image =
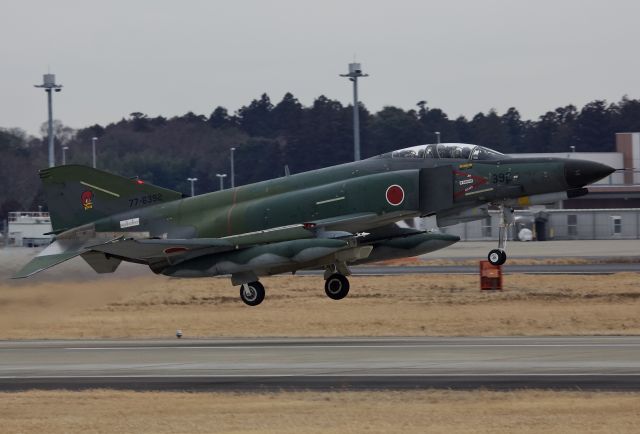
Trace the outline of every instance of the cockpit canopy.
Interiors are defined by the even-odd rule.
[[[507,158],[507,156],[496,151],[478,145],[459,143],[443,143],[439,144],[433,144],[421,145],[390,152],[379,157],[390,157],[396,159],[422,159],[426,158],[435,159],[445,159],[488,160],[495,160]]]

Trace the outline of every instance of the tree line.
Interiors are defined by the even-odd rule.
[[[61,146],[67,146],[67,163],[91,165],[91,137],[98,137],[98,168],[127,176],[136,176],[158,185],[189,193],[188,177],[197,177],[196,190],[201,193],[219,188],[216,173],[228,173],[230,148],[235,147],[236,185],[282,176],[285,164],[294,173],[351,161],[353,157],[352,107],[323,96],[316,98],[310,106],[303,106],[291,93],[274,104],[266,93],[233,113],[218,105],[208,116],[192,113],[168,118],[135,112],[117,122],[103,126],[97,124],[74,131],[56,120],[54,127],[57,161],[61,162]],[[623,97],[619,102],[593,101],[580,108],[570,104],[547,112],[534,120],[524,120],[513,106],[500,115],[494,109],[468,118],[461,116],[450,118],[443,110],[429,106],[427,101],[420,101],[410,110],[388,106],[375,113],[369,112],[363,104],[359,106],[361,129],[361,150],[363,158],[414,145],[436,142],[436,131],[444,142],[459,142],[480,144],[505,153],[569,151],[572,145],[579,151],[614,151],[615,132],[640,131],[640,100]],[[11,210],[34,210],[45,204],[37,172],[47,164],[47,134],[44,126],[41,138],[30,136],[20,129],[0,129],[0,181],[4,187],[0,192],[0,216]]]

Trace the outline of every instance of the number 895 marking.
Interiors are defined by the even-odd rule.
[[[511,172],[502,172],[504,173],[492,174],[491,181],[494,184],[506,184],[511,183],[513,179],[512,174]]]

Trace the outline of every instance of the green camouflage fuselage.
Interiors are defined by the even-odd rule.
[[[252,282],[260,275],[295,271],[302,268],[325,267],[348,274],[347,264],[420,255],[445,247],[459,240],[456,236],[426,232],[394,223],[416,217],[435,216],[440,227],[486,217],[488,203],[509,207],[534,203],[547,203],[586,194],[584,186],[611,173],[611,167],[587,161],[547,158],[511,158],[478,146],[457,144],[419,146],[364,160],[187,198],[177,192],[83,166],[62,166],[40,171],[49,206],[55,242],[16,274],[17,278],[29,276],[76,256],[81,256],[98,272],[113,272],[121,261],[147,264],[154,272],[185,277],[231,274],[234,284]],[[450,153],[466,152],[466,158],[447,158]]]
[[[186,238],[219,238],[346,215],[372,213],[376,216],[361,224],[358,229],[365,231],[402,219],[476,207],[481,204],[504,199],[566,190],[570,188],[565,181],[563,161],[548,159],[511,159],[477,162],[445,160],[435,161],[396,160],[381,158],[372,159],[326,168],[202,195],[140,208],[132,204],[130,210],[96,221],[95,226],[97,232],[148,232],[151,237]],[[384,194],[391,185],[399,185],[405,192],[404,200],[399,205],[391,205]],[[452,194],[437,194],[438,200],[420,196],[421,189]],[[139,218],[139,225],[123,229],[120,222]],[[439,167],[438,177],[428,176],[433,167]],[[472,182],[464,184],[469,178]]]

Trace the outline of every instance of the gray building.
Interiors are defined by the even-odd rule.
[[[640,209],[623,208],[619,209],[539,209],[519,210],[515,212],[516,221],[511,230],[510,239],[517,239],[521,229],[528,229],[532,231],[534,240],[559,240],[582,239],[594,240],[609,239],[640,239]],[[460,236],[463,241],[492,240],[497,239],[500,220],[500,212],[491,210],[488,217],[484,219],[460,224],[440,229],[441,232]]]

